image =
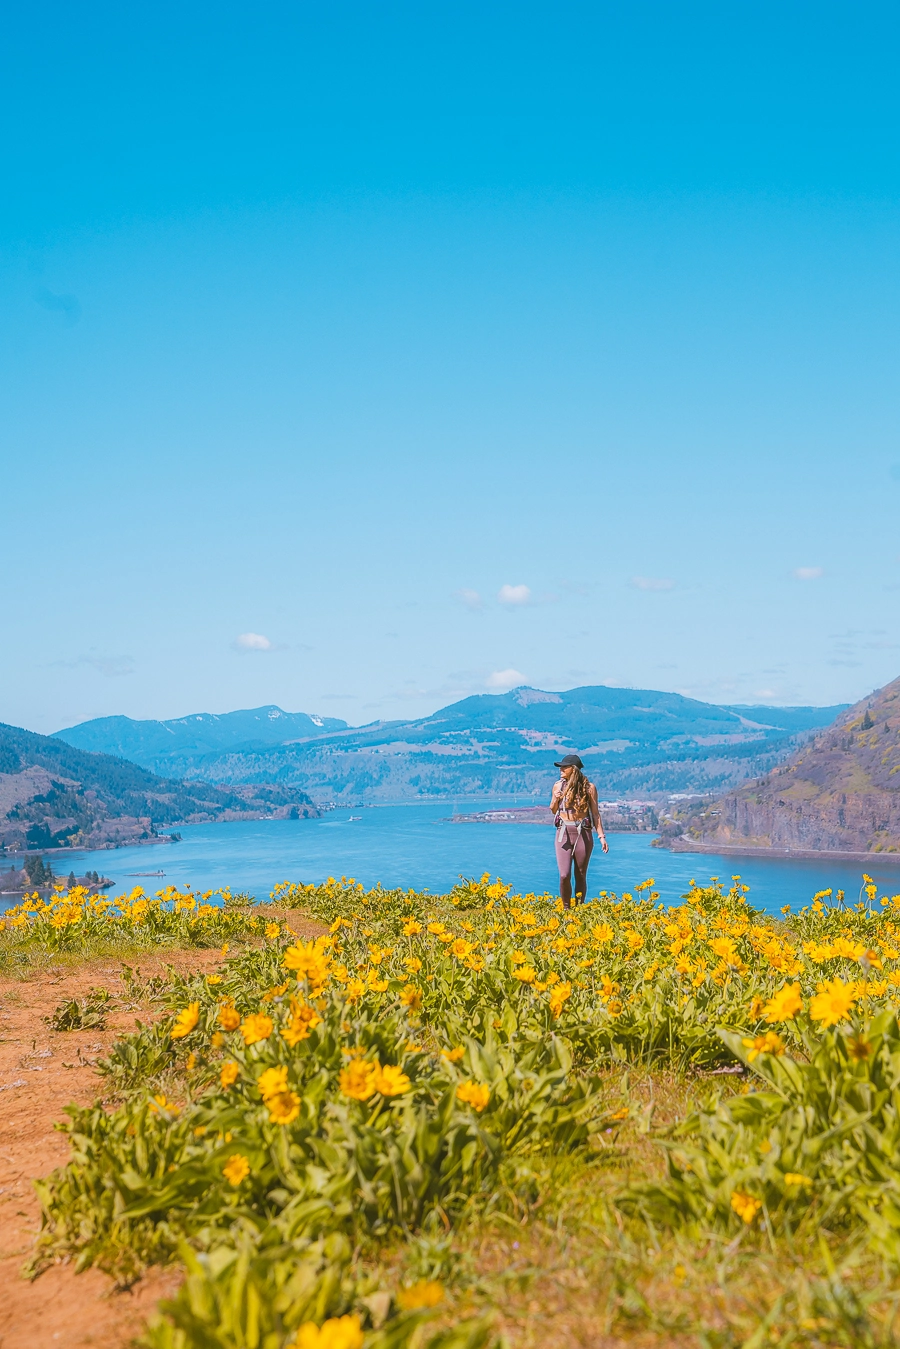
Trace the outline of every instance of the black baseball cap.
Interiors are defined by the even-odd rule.
[[[580,757],[576,754],[568,754],[563,757],[561,761],[555,762],[553,766],[562,767],[573,766],[578,768],[579,770],[583,769],[583,763]]]

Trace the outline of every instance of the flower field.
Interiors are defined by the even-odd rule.
[[[181,1261],[186,1283],[146,1332],[153,1349],[390,1349],[420,1345],[443,1349],[546,1342],[492,1313],[510,1294],[476,1267],[489,1232],[515,1233],[508,1260],[540,1226],[543,1256],[582,1282],[570,1297],[597,1305],[594,1339],[576,1333],[553,1342],[710,1345],[892,1345],[900,1248],[900,895],[881,897],[867,877],[858,903],[824,891],[799,913],[776,919],[752,908],[745,886],[693,885],[679,906],[662,907],[651,882],[567,912],[551,896],[517,895],[486,876],[443,895],[364,889],[353,881],[277,886],[272,902],[322,922],[322,936],[298,941],[285,922],[177,892],[103,900],[62,892],[49,906],[29,899],[6,919],[0,949],[85,939],[91,925],[193,944],[238,943],[213,975],[172,976],[156,991],[157,1019],[118,1043],[103,1064],[105,1102],[69,1110],[70,1162],[39,1185],[44,1221],[33,1268],[64,1258],[106,1269],[125,1284],[152,1263]]]

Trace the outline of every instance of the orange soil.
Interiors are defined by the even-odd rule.
[[[43,1020],[65,999],[83,995],[92,987],[103,987],[113,994],[122,994],[121,962],[106,956],[56,973],[44,973],[31,980],[0,980],[0,1289],[0,1349],[82,1349],[124,1349],[140,1331],[159,1299],[175,1291],[181,1278],[179,1269],[154,1270],[128,1291],[117,1291],[110,1277],[95,1269],[76,1274],[70,1264],[54,1265],[33,1282],[21,1275],[40,1225],[40,1209],[31,1183],[67,1161],[67,1139],[53,1128],[68,1103],[88,1104],[103,1091],[94,1063],[121,1036],[133,1030],[137,1012],[112,1011],[105,1030],[52,1032]],[[221,958],[218,950],[142,954],[128,961],[149,978],[170,964],[180,971],[213,969]],[[293,914],[278,914],[305,937],[317,935],[323,928]]]

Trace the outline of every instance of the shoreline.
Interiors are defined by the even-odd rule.
[[[900,853],[788,848],[766,848],[749,845],[714,845],[702,843],[688,843],[680,838],[670,843],[661,841],[653,846],[675,853],[690,853],[704,855],[741,856],[765,858],[770,857],[780,860],[791,858],[802,860],[833,860],[879,862],[885,861],[900,865]]]

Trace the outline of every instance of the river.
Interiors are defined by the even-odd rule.
[[[331,875],[353,876],[364,884],[447,892],[459,876],[478,876],[487,871],[513,884],[517,891],[555,891],[557,883],[551,827],[518,823],[451,823],[452,804],[337,809],[316,820],[272,820],[181,826],[182,843],[52,855],[52,864],[58,875],[95,869],[116,883],[111,894],[140,885],[150,894],[167,884],[205,889],[227,885],[263,900],[278,881],[320,881]],[[666,903],[676,903],[694,876],[701,882],[714,874],[727,881],[737,872],[750,887],[753,904],[774,913],[787,904],[798,909],[819,889],[843,887],[849,900],[858,897],[863,865],[849,861],[678,854],[650,847],[650,834],[612,834],[607,857],[595,848],[589,875],[590,894],[605,890],[621,893],[651,876]],[[865,866],[890,894],[900,890],[900,869],[873,860]],[[0,911],[17,902],[13,896],[0,896]],[[138,874],[164,870],[164,876]]]

